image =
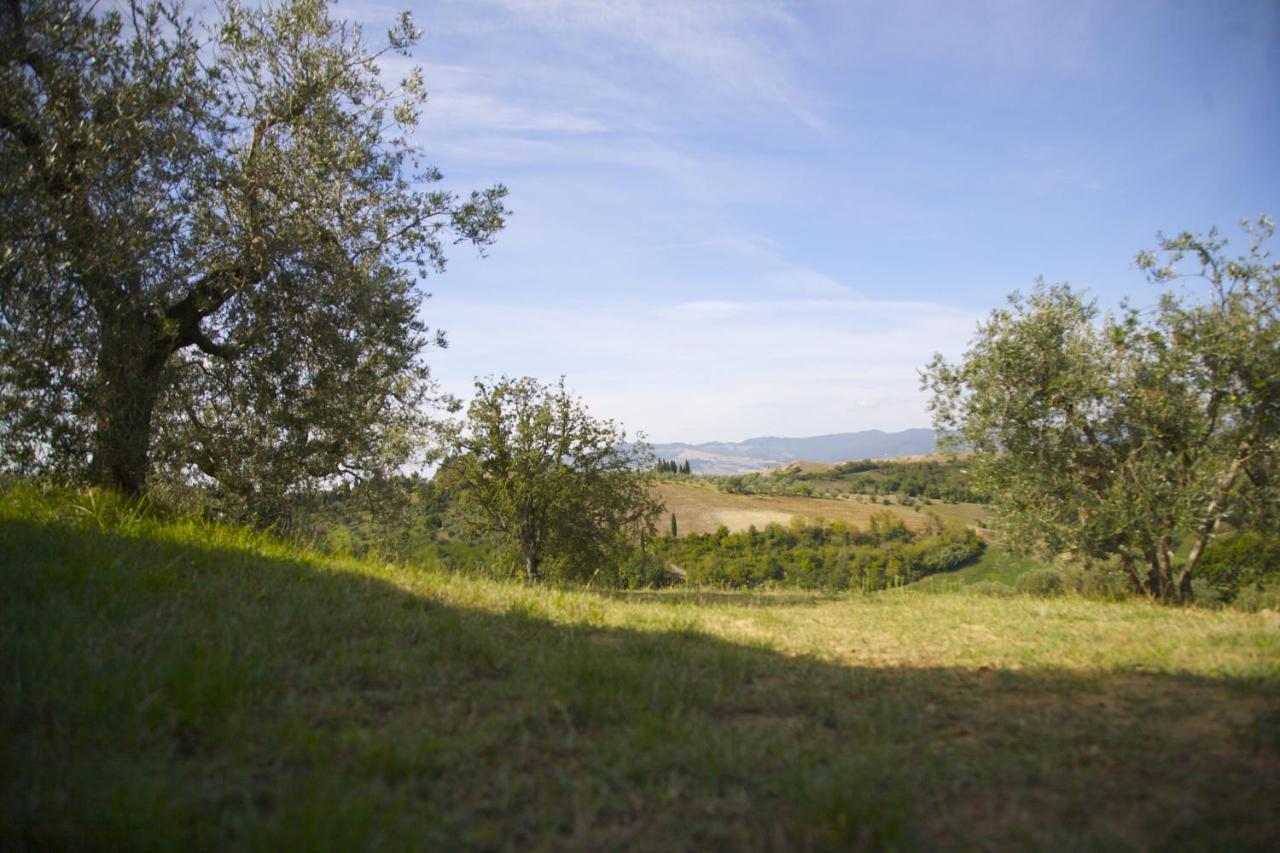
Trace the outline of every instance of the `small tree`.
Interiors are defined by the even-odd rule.
[[[476,394],[463,421],[446,428],[446,443],[451,453],[441,465],[439,480],[454,496],[464,519],[474,530],[495,535],[506,544],[531,583],[543,579],[547,562],[555,561],[567,574],[581,574],[618,562],[633,537],[652,535],[662,506],[649,493],[653,458],[646,443],[627,443],[624,431],[612,421],[596,419],[565,390],[563,378],[554,387],[530,378],[512,379],[504,377],[495,381],[476,381]]]
[[[1137,264],[1158,284],[1191,277],[1208,283],[1208,296],[1197,300],[1176,291],[1165,293],[1155,307],[1144,312],[1125,305],[1118,316],[1100,317],[1096,306],[1065,285],[1039,285],[1029,297],[1013,294],[1008,308],[994,311],[957,366],[937,355],[923,376],[937,428],[975,451],[973,475],[993,497],[1005,533],[1023,546],[1088,559],[1118,557],[1134,588],[1160,600],[1189,596],[1191,577],[1205,549],[1224,522],[1246,525],[1275,524],[1280,432],[1280,269],[1263,246],[1274,233],[1273,221],[1265,217],[1249,228],[1249,254],[1229,259],[1217,234],[1160,236],[1158,249],[1138,255]],[[1189,541],[1185,559],[1177,557],[1180,536]]]

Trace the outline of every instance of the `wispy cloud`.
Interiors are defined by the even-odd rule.
[[[808,31],[784,3],[761,0],[734,2],[688,2],[684,0],[493,0],[498,7],[524,25],[626,60],[655,61],[670,67],[684,79],[687,87],[744,102],[780,107],[812,127],[823,124],[808,95],[795,83],[788,61],[802,52]]]

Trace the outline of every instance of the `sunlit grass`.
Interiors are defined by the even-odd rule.
[[[1275,841],[1280,759],[1280,616],[1166,608],[1143,603],[892,591],[868,596],[537,588],[372,562],[327,558],[252,532],[144,511],[107,496],[19,487],[0,497],[0,675],[3,679],[4,848],[193,848],[846,849],[850,847],[1267,847]]]

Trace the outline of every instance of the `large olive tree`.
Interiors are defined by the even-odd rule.
[[[636,537],[652,536],[662,507],[651,495],[653,455],[647,444],[627,441],[624,431],[612,421],[594,418],[560,383],[551,387],[532,378],[478,381],[466,418],[447,427],[448,454],[437,477],[457,506],[464,521],[475,531],[498,538],[532,583],[543,579],[547,565],[554,562],[563,576],[581,576],[615,566]]]
[[[414,444],[428,382],[421,352],[431,338],[419,318],[418,278],[443,267],[445,243],[465,239],[483,246],[503,224],[505,190],[498,186],[463,198],[431,188],[440,172],[422,164],[411,138],[426,96],[418,70],[389,86],[378,64],[387,54],[406,54],[419,37],[406,15],[390,33],[384,50],[366,48],[360,28],[330,18],[324,0],[284,0],[281,5],[247,8],[228,0],[209,21],[192,21],[177,5],[131,3],[121,13],[70,0],[5,0],[0,9],[0,414],[0,466],[21,473],[61,472],[138,494],[156,462],[171,474],[217,484],[250,504],[304,482],[394,468]]]
[[[1249,253],[1231,258],[1217,232],[1160,237],[1158,249],[1138,255],[1138,264],[1155,283],[1194,281],[1205,287],[1168,291],[1153,308],[1124,307],[1118,316],[1101,316],[1096,306],[1066,285],[1040,286],[1029,296],[1012,295],[1009,307],[992,312],[958,365],[937,356],[924,375],[937,428],[974,451],[974,473],[995,500],[1006,533],[1023,545],[1083,559],[1116,558],[1128,571],[1133,587],[1159,599],[1187,597],[1197,563],[1222,525],[1253,526],[1274,524],[1280,461],[1280,268],[1264,247],[1274,233],[1273,221],[1263,216],[1249,230]]]

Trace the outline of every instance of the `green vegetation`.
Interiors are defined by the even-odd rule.
[[[979,584],[999,584],[1013,590],[1021,576],[1031,571],[1042,568],[1044,564],[1034,558],[1019,555],[1000,545],[989,545],[976,560],[955,570],[924,577],[912,586],[917,589],[931,591],[943,591],[954,590]]]
[[[902,521],[886,511],[872,516],[867,532],[840,522],[828,524],[807,524],[797,517],[788,528],[773,523],[758,531],[753,525],[745,532],[731,534],[725,526],[710,534],[693,534],[680,539],[667,538],[654,542],[654,552],[662,561],[681,570],[687,582],[693,585],[734,588],[770,585],[838,591],[850,589],[873,590],[905,584],[931,574],[955,569],[977,558],[985,547],[972,530],[945,526],[935,518],[919,534],[908,529]]]
[[[1219,537],[1207,547],[1199,571],[1202,588],[1197,594],[1197,600],[1216,601],[1254,609],[1267,606],[1280,611],[1280,536],[1273,532],[1248,531],[1227,534]]]
[[[682,463],[671,460],[659,458],[654,465],[654,472],[661,476],[674,476],[683,475],[688,476],[692,475],[692,470],[690,462],[686,460]]]
[[[1128,576],[1119,565],[1093,562],[1055,560],[1045,562],[1018,553],[1003,545],[990,545],[975,561],[957,570],[926,577],[913,585],[917,589],[940,592],[962,589],[1000,595],[1017,591],[1038,595],[1078,595],[1105,600],[1121,600],[1130,594]],[[1195,603],[1203,607],[1229,606],[1241,610],[1280,610],[1280,548],[1274,535],[1246,533],[1222,535],[1207,547],[1196,583]]]
[[[898,496],[903,499],[974,503],[988,503],[990,498],[982,491],[975,489],[964,459],[953,457],[931,457],[917,460],[857,460],[838,464],[819,470],[806,470],[799,466],[789,466],[764,474],[716,476],[706,478],[722,490],[732,494],[787,495],[800,496],[857,494],[876,496]]]
[[[1223,530],[1273,530],[1280,516],[1280,268],[1264,247],[1276,228],[1268,217],[1248,227],[1249,253],[1231,258],[1214,230],[1204,237],[1186,233],[1161,241],[1157,251],[1139,254],[1138,262],[1158,284],[1190,276],[1205,281],[1209,291],[1200,301],[1171,290],[1148,312],[1127,306],[1118,317],[1099,318],[1096,306],[1065,285],[1039,285],[1029,297],[1013,294],[1009,307],[992,313],[957,366],[937,356],[924,376],[937,429],[972,449],[976,483],[995,499],[1003,534],[1022,548],[1089,561],[1118,560],[1134,590],[1164,600],[1190,598],[1195,569],[1216,535]]]
[[[891,591],[868,596],[722,592],[603,593],[505,583],[319,555],[240,529],[145,511],[105,494],[20,488],[0,495],[0,675],[4,680],[0,841],[7,850],[62,848],[302,848],[597,849],[1106,848],[1267,849],[1275,844],[1280,752],[1280,627],[1274,615],[1173,609],[1146,604]]]
[[[627,443],[625,433],[614,422],[596,419],[565,390],[563,378],[554,388],[527,377],[475,383],[475,393],[464,422],[447,426],[444,433],[448,453],[437,479],[468,529],[499,541],[510,559],[518,562],[530,583],[543,579],[549,566],[556,576],[582,578],[614,573],[632,552],[633,543],[655,533],[655,520],[663,507],[650,496],[648,479],[641,472],[651,466],[652,455],[643,443]]]
[[[0,470],[10,473],[67,475],[140,494],[152,472],[173,486],[198,486],[226,512],[267,524],[286,516],[298,495],[340,479],[365,479],[396,471],[414,456],[424,425],[424,404],[434,391],[420,356],[433,337],[417,317],[424,297],[415,287],[428,270],[442,270],[450,240],[485,246],[504,224],[504,187],[463,196],[429,188],[442,178],[411,141],[427,96],[420,70],[409,68],[402,81],[383,77],[387,54],[408,54],[420,35],[406,14],[390,32],[382,50],[365,46],[358,26],[330,19],[325,0],[288,0],[277,5],[218,3],[212,19],[194,22],[175,2],[126,4],[129,14],[76,0],[15,0],[0,8],[0,289]]]

